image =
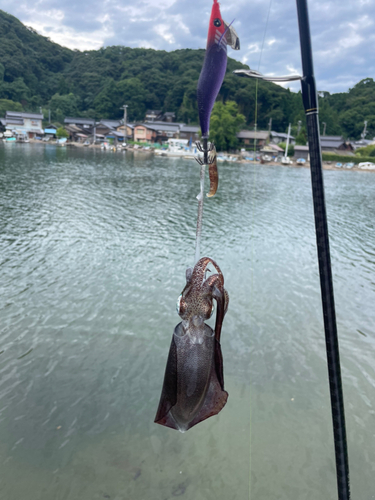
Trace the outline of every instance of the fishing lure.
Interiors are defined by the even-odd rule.
[[[233,27],[225,22],[221,16],[219,4],[217,0],[213,0],[213,4],[209,24],[206,51],[203,65],[198,82],[197,91],[198,109],[202,138],[208,138],[210,118],[213,106],[222,84],[225,75],[227,63],[227,45],[230,45],[234,50],[239,50],[240,46],[239,38]]]
[[[189,268],[186,273],[186,285],[177,302],[177,310],[182,320],[174,330],[167,363],[161,397],[155,420],[156,423],[184,432],[203,420],[219,413],[226,403],[229,394],[224,390],[223,361],[220,343],[221,330],[224,317],[228,308],[229,296],[224,287],[224,277],[218,265],[211,258],[205,257],[200,259],[193,269]],[[215,331],[208,325],[204,321],[210,318],[213,310],[213,298],[217,304]],[[217,272],[206,279],[206,275],[209,265],[214,267]]]

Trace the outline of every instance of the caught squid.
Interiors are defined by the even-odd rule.
[[[220,343],[220,339],[223,320],[228,307],[229,297],[224,287],[224,277],[218,265],[211,258],[203,257],[197,263],[193,269],[189,268],[186,273],[186,285],[177,302],[177,311],[182,320],[174,330],[167,363],[161,397],[155,419],[156,423],[184,432],[200,422],[220,412],[227,402],[228,394],[224,389],[223,360]],[[204,322],[211,317],[213,309],[213,300],[216,300],[216,318],[214,330]],[[213,267],[217,272],[207,277],[208,266]]]

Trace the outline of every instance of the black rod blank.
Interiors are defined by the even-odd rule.
[[[339,500],[350,500],[349,470],[341,373],[332,276],[328,229],[324,190],[321,149],[320,144],[317,95],[314,74],[309,22],[307,4],[307,0],[296,0],[297,6],[301,48],[303,75],[301,82],[303,103],[305,108],[310,157],[310,163],[315,223],[323,312],[331,402],[334,438],[338,495]]]

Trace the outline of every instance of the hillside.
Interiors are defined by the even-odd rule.
[[[128,112],[129,120],[142,120],[146,109],[160,109],[164,111],[174,111],[178,121],[197,123],[196,87],[204,55],[204,50],[183,49],[171,52],[116,46],[81,52],[61,47],[22,24],[18,19],[0,10],[0,114],[3,107],[9,107],[9,102],[1,103],[2,99],[10,100],[27,111],[36,111],[41,106],[44,110],[51,109],[53,121],[61,122],[66,115],[88,116],[98,118],[117,118],[121,116],[120,106],[125,103],[129,105]],[[326,134],[342,134],[346,137],[359,138],[364,120],[368,120],[369,137],[375,136],[375,84],[372,79],[365,79],[347,93],[333,94],[323,93],[320,99],[320,121],[327,123]],[[305,121],[300,95],[268,82],[260,82],[258,92],[258,128],[266,128],[271,117],[273,130],[286,131],[289,122],[296,126],[298,120]],[[253,126],[255,113],[255,81],[237,77],[230,73],[235,69],[248,67],[229,57],[227,74],[218,98],[236,101],[249,126]]]

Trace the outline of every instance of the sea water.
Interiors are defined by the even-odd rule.
[[[175,311],[176,301],[185,284],[185,270],[194,263],[199,167],[193,160],[163,158],[144,153],[118,152],[27,144],[0,145],[0,498],[6,500],[163,500],[181,497],[190,500],[319,500],[336,498],[336,483],[333,439],[309,169],[233,163],[219,165],[219,189],[215,198],[205,199],[201,253],[216,260],[223,272],[231,303],[222,328],[225,386],[230,398],[222,412],[183,434],[153,423],[160,395],[171,336],[179,318]],[[375,498],[375,176],[372,172],[324,171],[346,415],[353,499],[364,500]]]

